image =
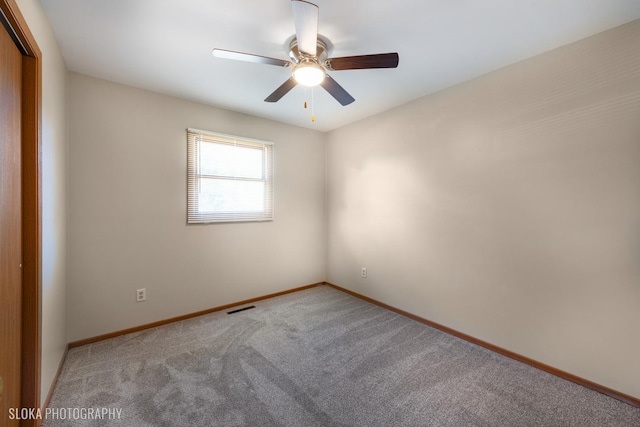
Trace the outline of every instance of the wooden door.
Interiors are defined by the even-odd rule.
[[[2,395],[0,399],[0,425],[18,426],[19,420],[11,420],[9,409],[21,407],[21,382],[22,276],[21,177],[21,131],[22,55],[4,27],[0,26],[0,376],[2,380]]]

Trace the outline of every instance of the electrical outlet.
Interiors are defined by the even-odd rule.
[[[368,268],[362,267],[361,273],[361,277],[363,278],[367,278],[367,269]]]
[[[136,290],[136,302],[142,302],[146,301],[146,288],[141,288]]]

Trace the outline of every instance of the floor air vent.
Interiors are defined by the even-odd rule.
[[[253,305],[251,306],[250,306],[234,310],[227,312],[227,314],[232,314],[247,310],[255,308],[255,306]]]

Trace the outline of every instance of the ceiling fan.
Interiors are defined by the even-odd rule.
[[[318,6],[303,0],[291,0],[296,33],[289,47],[289,55],[292,61],[215,48],[212,55],[217,57],[292,68],[292,76],[265,99],[266,102],[276,102],[280,99],[298,84],[310,87],[320,85],[343,106],[352,103],[355,99],[326,72],[331,71],[382,68],[394,68],[398,67],[399,57],[397,53],[389,53],[353,56],[333,58],[328,58],[327,42],[318,37]]]

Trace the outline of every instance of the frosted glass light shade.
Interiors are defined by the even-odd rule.
[[[294,78],[298,84],[309,87],[317,86],[324,80],[325,76],[325,72],[323,68],[319,65],[315,63],[311,62],[305,62],[307,63],[302,63],[296,66],[293,73]]]

